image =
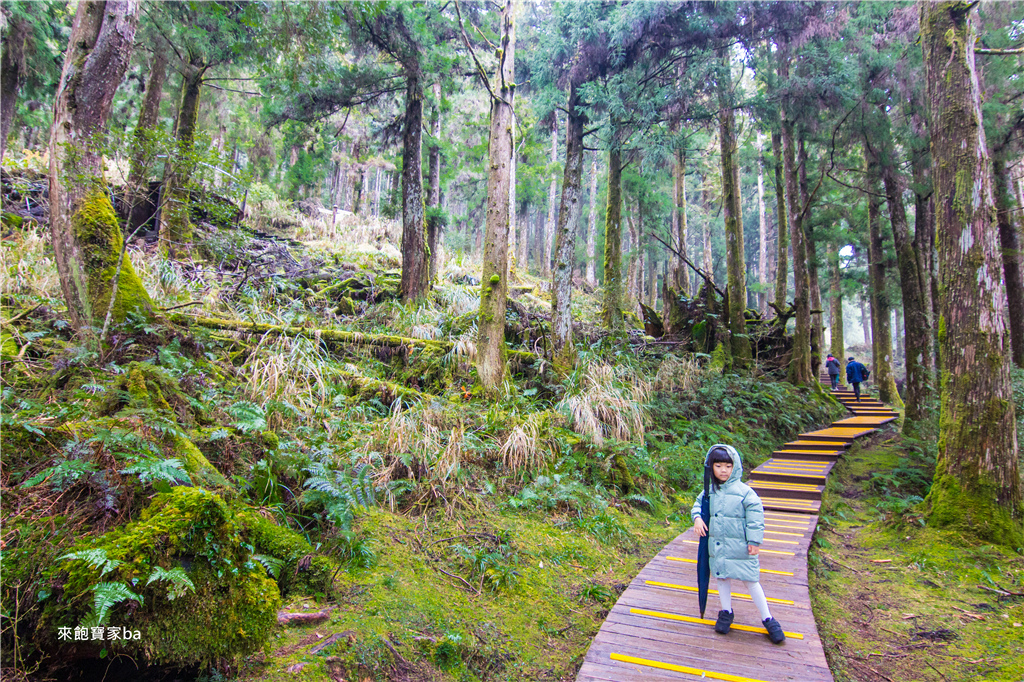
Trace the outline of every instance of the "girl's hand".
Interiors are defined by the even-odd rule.
[[[754,545],[748,545],[748,555],[754,556],[759,554],[759,547]]]
[[[700,517],[695,519],[693,528],[695,533],[700,537],[706,536],[708,530],[707,526]]]

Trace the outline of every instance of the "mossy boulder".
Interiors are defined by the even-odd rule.
[[[315,554],[315,550],[305,538],[297,532],[278,526],[272,521],[251,510],[244,510],[239,513],[239,518],[257,553],[272,557],[283,562],[278,577],[278,583],[282,595],[297,594],[309,595],[314,594],[324,594],[330,591],[332,577],[337,573],[337,566],[327,557]]]
[[[122,562],[101,576],[100,568],[82,559],[64,559],[53,569],[52,583],[64,588],[45,602],[42,632],[56,632],[55,627],[77,625],[89,616],[94,596],[93,587],[99,583],[120,583],[141,597],[141,604],[126,599],[112,608],[109,625],[142,632],[139,640],[106,641],[106,648],[157,663],[207,665],[236,660],[263,647],[276,623],[276,612],[281,602],[278,587],[252,555],[252,551],[230,506],[219,495],[197,488],[180,487],[158,496],[136,521],[80,544],[75,550],[102,550],[107,558]],[[194,587],[173,599],[165,580],[150,581],[158,567],[165,570],[182,569]]]

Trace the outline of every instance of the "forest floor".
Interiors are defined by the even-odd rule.
[[[863,447],[855,446],[832,472],[810,561],[810,579],[812,603],[830,667],[837,682],[950,682],[972,680],[1019,682],[1024,678],[1024,557],[959,534],[924,527],[919,511],[920,494],[930,481],[933,461],[913,443],[887,431]]]

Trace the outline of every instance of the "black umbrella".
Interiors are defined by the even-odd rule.
[[[705,535],[699,539],[697,562],[698,598],[699,602],[700,618],[704,617],[707,601],[710,578],[710,563],[708,542],[710,529],[709,489],[711,472],[711,466],[705,463],[704,474],[704,494],[702,499],[700,515],[707,529]]]

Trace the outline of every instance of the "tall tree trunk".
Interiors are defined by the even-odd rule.
[[[993,186],[995,197],[1000,244],[1002,255],[1002,263],[1008,303],[1007,310],[1013,362],[1019,367],[1024,368],[1024,285],[1021,268],[1021,244],[1019,234],[1014,221],[1014,203],[1011,188],[1012,183],[1007,168],[1006,147],[992,155],[993,171]]]
[[[175,158],[167,164],[161,196],[160,242],[162,251],[176,255],[187,250],[192,240],[193,228],[190,218],[190,208],[189,187],[196,162],[194,142],[199,110],[202,80],[208,66],[195,59],[184,65],[181,99],[175,131],[176,147]]]
[[[830,241],[827,245],[827,257],[830,269],[831,309],[831,321],[830,350],[833,355],[841,361],[845,359],[845,346],[843,312],[843,302],[841,272],[837,247]],[[845,377],[841,371],[840,381],[845,382]]]
[[[888,113],[880,108],[876,113],[877,124],[864,141],[869,153],[879,168],[884,185],[899,270],[903,307],[905,338],[903,355],[906,375],[905,392],[906,411],[902,428],[904,434],[914,437],[921,437],[923,428],[931,421],[929,407],[933,402],[932,329],[924,291],[925,280],[920,273],[920,261],[911,237],[903,199],[904,183],[898,172],[899,160],[893,143]]]
[[[5,38],[0,63],[0,162],[2,162],[6,149],[8,137],[15,110],[17,96],[24,82],[26,74],[26,58],[25,51],[27,39],[31,28],[27,18],[20,17],[13,20]]]
[[[711,235],[712,227],[710,218],[712,198],[708,189],[704,189],[701,194],[706,216],[702,232],[702,262],[704,271],[714,280],[714,265]]]
[[[505,318],[508,284],[508,251],[509,225],[512,214],[511,195],[512,166],[514,153],[513,118],[515,35],[514,0],[504,0],[500,16],[500,56],[493,90],[496,95],[491,97],[486,231],[482,277],[480,307],[478,318],[477,369],[482,384],[489,393],[496,393],[505,377]]]
[[[548,196],[548,207],[547,218],[544,224],[543,248],[542,252],[541,271],[542,278],[551,278],[552,244],[556,227],[557,175],[554,169],[557,162],[557,143],[558,119],[556,113],[553,117],[551,137],[551,144],[550,163],[552,168]]]
[[[777,258],[776,269],[775,302],[780,309],[785,309],[788,287],[788,261],[789,235],[785,194],[785,186],[783,178],[784,166],[781,132],[773,130],[771,137],[774,161],[775,186],[777,205]]]
[[[154,50],[146,92],[133,136],[134,140],[129,176],[127,180],[123,216],[128,219],[128,233],[133,233],[151,217],[152,209],[147,202],[149,191],[149,177],[153,170],[152,166],[156,159],[156,150],[151,137],[157,125],[163,88],[166,79],[167,53],[160,46]]]
[[[717,53],[721,63],[718,88],[721,161],[727,264],[727,288],[729,303],[727,314],[733,368],[742,369],[748,367],[752,359],[750,340],[746,330],[745,315],[747,301],[746,276],[741,199],[740,194],[739,168],[736,162],[737,144],[735,133],[735,117],[732,99],[731,65],[725,49],[721,48]]]
[[[559,207],[557,228],[555,232],[555,247],[552,290],[552,309],[551,332],[554,368],[562,372],[569,372],[576,362],[576,354],[573,341],[571,308],[572,276],[575,257],[576,235],[581,209],[580,201],[583,159],[583,136],[586,117],[579,108],[579,97],[575,84],[571,84],[567,108],[566,152],[561,199]]]
[[[1019,547],[1024,539],[1022,528],[1022,491],[1013,398],[1005,361],[1008,355],[1003,308],[1004,292],[997,242],[996,209],[991,184],[991,164],[986,147],[977,74],[974,61],[976,3],[963,2],[921,2],[920,28],[931,114],[930,131],[936,206],[940,301],[939,335],[942,359],[941,410],[935,478],[928,499],[930,524],[969,529],[979,540]]]
[[[686,148],[680,145],[675,151],[675,163],[673,169],[673,188],[674,210],[672,216],[672,240],[682,256],[688,257],[687,245],[688,233],[687,210],[687,202],[685,182],[686,164]],[[688,267],[680,258],[676,257],[671,259],[673,264],[669,276],[672,287],[676,287],[679,293],[688,298],[691,294],[690,279]]]
[[[869,252],[869,284],[871,292],[872,346],[872,372],[880,400],[894,407],[903,407],[897,391],[893,369],[893,352],[890,320],[892,308],[889,298],[886,276],[885,252],[881,227],[881,198],[877,195],[881,171],[877,163],[867,155],[868,206]]]
[[[938,367],[937,321],[938,317],[937,303],[937,272],[934,254],[935,248],[935,215],[931,173],[931,158],[925,143],[924,149],[913,149],[911,158],[913,181],[913,189],[915,197],[915,226],[913,240],[913,248],[918,260],[918,275],[920,279],[920,287],[931,332],[930,347],[932,351],[931,356],[925,360],[929,372],[933,377],[933,386]],[[916,126],[923,130],[927,128],[922,115],[915,111],[912,116]]]
[[[426,206],[432,210],[426,221],[427,237],[427,249],[429,256],[429,271],[427,276],[430,281],[434,280],[438,274],[441,236],[444,227],[439,213],[440,203],[441,152],[440,145],[441,123],[440,116],[441,94],[440,82],[436,82],[432,87],[435,103],[429,120],[431,140],[428,150],[428,174]]]
[[[602,308],[602,319],[606,328],[613,332],[621,332],[624,328],[622,312],[622,239],[621,208],[621,152],[614,143],[609,155],[604,260],[604,292]],[[613,144],[616,137],[613,132]]]
[[[83,331],[102,325],[110,309],[114,321],[122,321],[127,313],[135,310],[147,315],[152,313],[153,305],[123,248],[123,237],[104,184],[102,154],[93,145],[94,137],[104,132],[112,101],[129,61],[138,17],[139,3],[135,1],[108,2],[83,1],[78,3],[54,108],[50,145],[50,170],[49,187],[51,235],[58,274],[72,324]]]
[[[509,275],[511,276],[517,250],[519,228],[518,223],[517,192],[517,175],[518,157],[516,145],[515,128],[513,124],[511,133],[512,137],[512,149],[510,165],[509,194],[509,238],[508,249]]]
[[[763,156],[759,151],[757,166],[758,209],[759,221],[758,262],[758,279],[760,290],[757,296],[759,311],[763,314],[767,312],[768,308],[767,304],[768,300],[767,288],[768,284],[768,250],[767,246],[768,234],[766,211],[764,197],[764,179]],[[760,151],[763,142],[763,135],[758,132],[757,145]]]
[[[597,186],[597,175],[598,171],[597,152],[593,152],[591,158],[591,169],[588,224],[587,233],[587,249],[586,282],[592,286],[597,286],[595,261],[596,255]]]
[[[807,167],[808,157],[804,139],[802,135],[799,141],[798,152],[799,183],[801,203],[804,208],[803,223],[805,227],[804,233],[807,258],[807,268],[809,291],[809,302],[811,310],[822,311],[821,291],[818,274],[818,267],[816,243],[813,234],[808,216],[810,200],[808,189]],[[816,377],[823,357],[824,335],[823,316],[822,312],[811,313],[811,351],[812,377]]]
[[[402,186],[402,208],[403,224],[402,247],[402,300],[407,303],[421,301],[430,290],[430,266],[425,237],[424,204],[421,161],[423,105],[422,74],[416,71],[407,74],[406,106],[404,120]]]
[[[810,385],[814,380],[811,367],[811,335],[809,279],[807,271],[807,255],[804,228],[803,208],[800,204],[798,188],[796,160],[796,146],[793,122],[784,110],[782,117],[782,140],[788,212],[793,253],[795,328],[792,353],[788,376],[789,382],[799,385]],[[780,78],[788,79],[788,57],[784,57],[780,72]]]

